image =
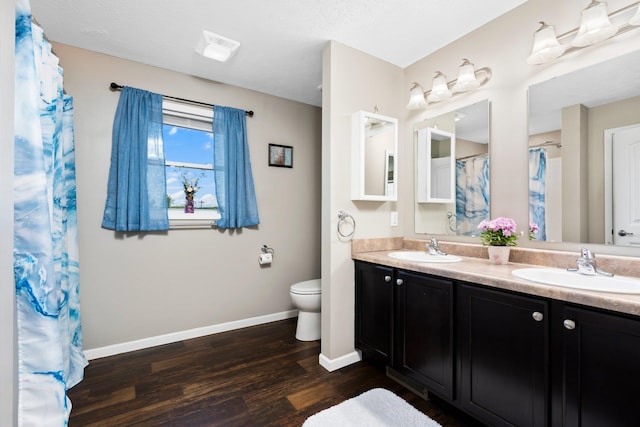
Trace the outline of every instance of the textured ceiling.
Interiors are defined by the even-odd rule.
[[[50,40],[211,80],[241,87],[317,106],[321,106],[322,50],[328,40],[334,40],[404,68],[521,4],[527,0],[226,0],[209,1],[199,0],[31,0],[32,12]],[[226,64],[200,57],[194,50],[202,30],[207,30],[241,42],[237,53]]]

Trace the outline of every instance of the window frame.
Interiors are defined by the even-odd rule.
[[[208,132],[212,132],[213,114],[212,108],[201,105],[190,104],[186,103],[163,99],[163,125],[170,125]],[[185,213],[176,209],[171,209],[167,205],[167,212],[171,229],[184,227],[188,228],[201,226],[210,227],[214,227],[217,219],[222,218],[218,209],[196,209],[194,213]],[[213,164],[167,161],[165,157],[165,166],[179,166],[203,170],[214,170]]]

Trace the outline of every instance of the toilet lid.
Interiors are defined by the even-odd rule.
[[[321,279],[314,279],[312,280],[304,281],[293,284],[290,289],[292,293],[305,295],[314,294],[321,294]]]

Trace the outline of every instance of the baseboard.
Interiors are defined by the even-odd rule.
[[[119,354],[166,344],[213,334],[277,321],[295,317],[298,315],[298,310],[291,310],[282,312],[224,323],[161,335],[128,342],[90,349],[84,351],[85,357],[90,360],[111,356]]]
[[[344,367],[358,362],[362,360],[361,354],[357,349],[355,351],[339,357],[334,359],[328,359],[325,355],[321,353],[319,357],[319,364],[323,367],[330,372],[337,370]]]

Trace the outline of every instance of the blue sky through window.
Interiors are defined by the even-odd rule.
[[[213,136],[211,132],[164,124],[163,131],[165,161],[184,163],[212,168],[213,160]],[[166,166],[167,193],[171,200],[171,206],[175,207],[184,206],[185,202],[185,195],[182,181],[184,176],[189,180],[194,179],[198,180],[198,190],[195,195],[195,208],[210,208],[218,206],[215,194],[214,170],[203,170],[199,168]]]

